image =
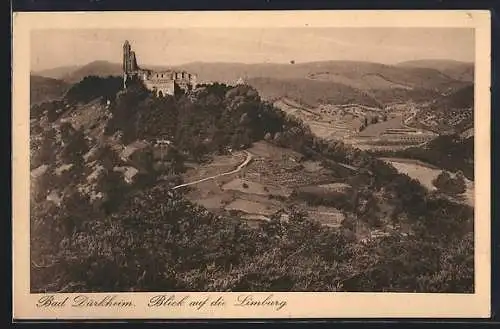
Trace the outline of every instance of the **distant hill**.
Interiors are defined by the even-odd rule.
[[[114,63],[106,61],[102,61],[94,61],[85,65],[81,66],[69,67],[64,67],[38,72],[35,73],[42,76],[51,77],[63,80],[68,83],[75,83],[81,81],[84,77],[89,76],[97,76],[101,77],[114,76],[121,76],[122,72],[122,65],[118,63]]]
[[[430,68],[441,72],[450,78],[455,79],[460,81],[473,82],[474,80],[474,63],[464,62],[449,60],[416,60],[412,61],[408,61],[400,63],[396,66],[402,67],[415,68]]]
[[[34,75],[50,78],[59,79],[63,79],[64,76],[68,75],[73,72],[80,68],[82,66],[74,65],[71,66],[64,66],[38,71],[31,72]]]
[[[30,103],[33,104],[61,97],[66,92],[70,85],[64,81],[57,79],[50,78],[32,75],[30,77]]]
[[[264,63],[254,64],[232,63],[213,63],[195,62],[173,67],[180,70],[184,70],[196,73],[201,81],[235,82],[240,78],[248,79],[255,78],[293,79],[305,79],[336,82],[360,89],[412,88],[441,89],[453,85],[460,85],[461,81],[442,72],[457,67],[463,67],[458,64],[442,64],[440,68],[433,60],[426,66],[427,61],[404,62],[394,66],[377,63],[353,61],[322,61],[293,64]],[[104,61],[95,61],[76,68],[67,67],[35,73],[38,75],[57,78],[72,82],[81,80],[85,75],[95,75],[99,76],[114,75],[121,75],[121,64]],[[158,69],[166,67],[164,66],[139,64],[145,68]]]
[[[353,103],[362,104],[370,106],[380,106],[376,99],[371,96],[366,92],[343,84],[327,81],[319,81],[304,79],[284,79],[262,78],[253,78],[246,81],[247,83],[257,89],[262,97],[269,100],[274,100],[282,98],[288,98],[309,106],[315,107],[321,104],[346,104]]]
[[[241,77],[245,79],[260,78],[287,79],[303,79],[332,82],[347,85],[351,87],[363,90],[400,88],[407,89],[428,89],[442,92],[463,86],[463,82],[449,77],[437,70],[431,68],[394,66],[368,62],[346,61],[324,61],[322,62],[314,62],[294,64],[249,64],[227,63],[194,63],[178,66],[180,68],[197,73],[201,80],[230,82],[234,82]]]
[[[397,65],[386,65],[378,63],[351,61],[324,61],[316,62],[289,64],[266,63],[254,64],[232,63],[211,63],[195,62],[173,67],[171,69],[184,70],[197,74],[199,82],[219,82],[232,84],[241,78],[258,89],[264,97],[289,97],[297,100],[301,99],[312,105],[322,102],[339,103],[350,101],[368,105],[382,104],[397,101],[427,101],[443,94],[448,94],[467,85],[466,76],[459,68],[465,68],[456,63],[437,61],[418,61],[401,63]],[[103,61],[95,61],[75,69],[65,68],[50,70],[49,74],[70,83],[75,83],[90,75],[103,77],[111,75],[116,76],[121,75],[122,64]],[[164,66],[138,64],[145,68],[156,69],[166,69]]]
[[[71,83],[75,83],[81,81],[84,77],[89,76],[97,76],[101,77],[114,76],[122,76],[122,65],[117,63],[113,63],[105,61],[94,61],[69,73],[61,78],[66,81]]]

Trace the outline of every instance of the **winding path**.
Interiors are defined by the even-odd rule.
[[[191,182],[181,184],[173,187],[172,190],[178,189],[179,188],[193,185],[206,181],[213,179],[215,179],[222,176],[230,175],[236,173],[240,171],[252,160],[252,154],[245,150],[244,152],[245,152],[247,156],[244,162],[240,164],[237,168],[231,171],[216,175],[208,177]]]

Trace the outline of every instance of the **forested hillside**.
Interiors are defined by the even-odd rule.
[[[474,86],[471,84],[452,92],[435,98],[425,106],[422,109],[415,117],[413,121],[413,125],[426,127],[434,131],[442,133],[449,132],[459,134],[463,131],[474,127],[474,106],[475,102],[474,93]]]
[[[57,98],[62,97],[67,89],[69,88],[69,84],[61,80],[57,79],[48,78],[34,75],[30,75],[30,103],[33,104],[51,100]]]
[[[44,108],[34,107],[31,145],[33,158],[31,212],[31,292],[136,291],[347,291],[474,292],[473,209],[436,193],[430,193],[416,181],[398,173],[393,167],[365,152],[346,146],[340,141],[327,142],[314,136],[302,122],[287,115],[263,100],[255,89],[244,85],[232,87],[221,84],[203,85],[194,92],[158,98],[139,85],[120,92],[117,79],[90,77],[71,88],[64,100]],[[348,198],[340,200],[332,194],[307,196],[309,202],[334,204],[346,215],[340,228],[324,226],[296,209],[294,202],[304,196],[296,193],[272,219],[252,228],[237,214],[215,214],[186,200],[184,189],[172,190],[188,162],[208,162],[213,156],[246,149],[261,140],[301,153],[305,159],[318,159],[326,166],[335,167],[340,163],[355,169],[346,174],[333,174],[332,178],[345,181],[354,188]],[[135,155],[124,155],[125,146],[158,139],[168,140],[171,145],[159,161],[148,147]],[[66,120],[84,115],[78,111],[91,111],[90,101],[102,112],[95,123],[103,127],[103,131],[73,125]],[[357,227],[393,228],[388,235],[367,239],[357,239]],[[137,168],[140,179],[127,183],[118,170]]]
[[[416,60],[412,61],[408,61],[397,64],[401,67],[426,68],[431,68],[437,70],[450,77],[461,81],[472,82],[474,81],[474,63],[468,62],[463,62],[451,60]]]
[[[431,109],[438,111],[448,111],[454,109],[473,108],[474,104],[474,86],[471,84],[435,101],[431,105]]]

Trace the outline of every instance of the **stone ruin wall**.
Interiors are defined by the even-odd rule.
[[[186,72],[162,71],[143,71],[138,74],[148,90],[156,91],[157,96],[161,93],[163,95],[174,95],[176,88],[180,88],[184,90],[188,90],[196,87],[196,76]]]

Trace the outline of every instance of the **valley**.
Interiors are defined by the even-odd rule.
[[[408,126],[407,122],[411,121],[418,111],[413,104],[397,104],[383,108],[377,108],[356,104],[332,105],[323,105],[316,108],[308,108],[288,99],[280,99],[273,104],[286,113],[299,119],[306,123],[315,135],[328,140],[341,139],[345,143],[362,150],[402,150],[406,148],[420,146],[435,138],[438,134],[428,130]]]

